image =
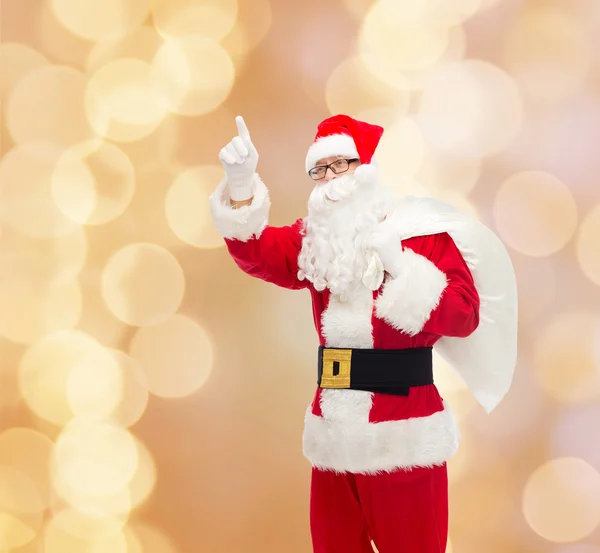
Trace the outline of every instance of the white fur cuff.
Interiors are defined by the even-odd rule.
[[[447,285],[447,279],[445,274],[437,268],[435,264],[406,247],[402,256],[402,266],[397,277],[386,281],[382,291],[376,302],[376,316],[384,320],[397,329],[411,336],[418,334],[424,326],[432,312],[438,305],[442,294]]]
[[[234,210],[228,203],[228,195],[226,189],[226,179],[222,180],[215,191],[209,198],[211,212],[215,226],[223,238],[247,241],[253,236],[259,237],[267,224],[270,206],[270,201],[267,188],[256,172],[253,177],[253,199],[251,204]]]
[[[429,467],[442,464],[455,454],[458,448],[459,436],[456,422],[449,408],[446,404],[444,410],[425,417],[375,423],[357,422],[350,423],[325,419],[314,415],[309,408],[306,414],[303,441],[303,453],[313,466],[325,470],[369,474],[394,470],[400,468]]]

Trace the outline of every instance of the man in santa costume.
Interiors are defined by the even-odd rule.
[[[448,530],[448,485],[446,461],[458,450],[458,429],[452,414],[433,382],[432,358],[433,348],[461,375],[481,405],[490,413],[506,393],[512,380],[516,357],[517,303],[515,277],[510,259],[500,240],[485,225],[434,199],[405,198],[397,201],[389,190],[379,184],[373,156],[384,129],[339,114],[321,123],[306,158],[306,171],[315,184],[308,203],[308,216],[280,229],[268,224],[270,202],[267,188],[256,172],[258,155],[242,117],[237,117],[238,135],[219,152],[226,176],[210,199],[212,216],[236,264],[247,274],[289,289],[309,289],[312,301],[315,324],[319,339],[316,394],[306,413],[302,450],[312,465],[310,517],[314,553],[372,553],[371,539],[381,553],[445,553]]]

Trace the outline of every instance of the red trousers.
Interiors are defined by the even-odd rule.
[[[410,471],[401,470],[377,475],[343,474],[313,468],[311,481],[310,522],[314,553],[372,553],[371,539],[380,553],[445,553],[448,530],[448,489],[447,468],[445,464],[431,468],[417,468]]]

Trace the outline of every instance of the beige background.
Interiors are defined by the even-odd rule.
[[[0,205],[0,551],[31,553],[297,553],[310,551],[308,520],[309,466],[300,453],[303,413],[314,391],[317,342],[307,293],[282,290],[243,275],[229,258],[209,218],[207,199],[221,177],[217,151],[235,134],[234,116],[244,115],[260,155],[259,170],[272,195],[271,224],[286,224],[303,215],[312,183],[304,173],[304,157],[319,121],[334,113],[346,113],[387,127],[378,154],[383,181],[402,193],[436,196],[476,215],[504,239],[515,265],[521,295],[519,361],[512,390],[498,409],[487,417],[447,366],[436,360],[437,382],[460,419],[463,440],[459,454],[450,462],[451,498],[450,547],[454,553],[600,553],[600,293],[600,192],[598,187],[600,130],[600,4],[594,0],[420,0],[416,2],[353,0],[291,2],[273,0],[2,0],[0,60],[1,136]]]

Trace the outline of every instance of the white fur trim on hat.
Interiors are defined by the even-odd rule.
[[[314,167],[318,161],[324,158],[337,155],[346,157],[354,157],[359,158],[356,146],[352,137],[346,134],[337,134],[319,138],[309,148],[306,159],[306,172]]]

